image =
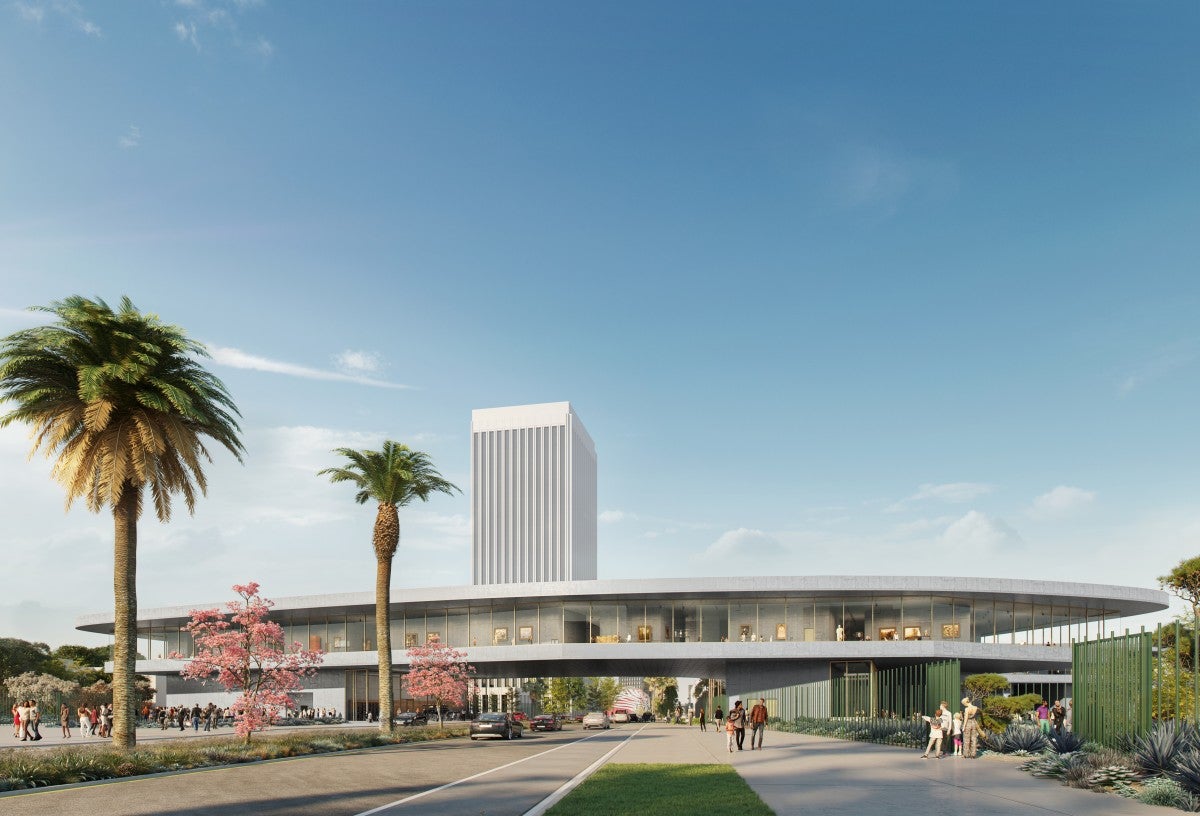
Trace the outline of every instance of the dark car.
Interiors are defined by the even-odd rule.
[[[523,737],[524,725],[507,713],[495,712],[481,713],[470,725],[470,737],[473,741],[480,737],[497,737],[507,740]]]
[[[402,712],[395,717],[395,724],[406,726],[422,726],[428,724],[428,718],[423,712]]]
[[[655,722],[655,715],[648,711],[642,714],[641,718],[641,722],[646,723]]]
[[[541,714],[533,717],[529,724],[532,731],[562,731],[562,719],[556,715],[550,714]]]

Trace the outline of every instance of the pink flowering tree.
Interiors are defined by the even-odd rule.
[[[461,705],[465,698],[470,678],[476,669],[465,662],[466,653],[456,650],[434,637],[425,645],[412,647],[407,651],[410,669],[404,680],[408,693],[415,698],[434,699],[438,714],[439,728],[443,723],[443,706],[452,703]]]
[[[303,650],[300,643],[285,644],[282,626],[269,620],[269,612],[274,603],[259,596],[259,584],[252,582],[246,585],[233,585],[239,599],[226,603],[228,615],[217,609],[191,611],[191,621],[185,627],[196,643],[196,654],[181,672],[182,676],[220,684],[228,691],[242,692],[233,706],[236,733],[249,742],[252,733],[270,726],[277,719],[280,709],[296,707],[290,693],[303,689],[301,680],[315,673],[323,658],[323,652]],[[181,658],[179,652],[170,657]]]

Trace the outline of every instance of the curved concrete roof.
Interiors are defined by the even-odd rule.
[[[1167,593],[1156,589],[1101,584],[974,577],[922,576],[766,576],[754,577],[656,578],[405,588],[393,591],[392,609],[514,603],[607,600],[640,600],[644,602],[683,599],[771,599],[787,596],[835,598],[912,596],[917,595],[950,596],[962,599],[1004,600],[1027,603],[1084,606],[1104,613],[1109,617],[1125,617],[1164,610],[1170,605]],[[374,592],[357,592],[275,598],[276,612],[312,609],[336,609],[351,613],[374,614]],[[187,619],[191,610],[223,607],[227,599],[176,606],[139,609],[138,621]],[[112,612],[89,614],[76,619],[78,630],[111,634],[114,617]]]

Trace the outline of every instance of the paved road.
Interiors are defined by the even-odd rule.
[[[229,816],[233,814],[349,816],[371,812],[401,816],[451,816],[520,816],[639,729],[637,725],[609,731],[538,733],[514,741],[457,739],[291,759],[43,791],[0,796],[0,813],[11,816],[82,813],[102,813],[108,816]]]
[[[0,813],[9,816],[103,813],[107,816],[229,816],[236,814],[346,816],[521,816],[598,761],[635,762],[730,763],[779,816],[860,816],[880,813],[894,816],[1162,816],[1166,811],[1104,794],[1070,788],[1024,774],[1011,759],[921,759],[918,751],[768,731],[765,751],[727,753],[723,734],[662,724],[630,725],[599,733],[578,731],[530,735],[519,741],[472,742],[461,739],[293,759],[62,789],[0,796]],[[710,815],[699,802],[695,813]]]

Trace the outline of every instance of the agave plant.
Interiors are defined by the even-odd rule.
[[[1109,765],[1093,771],[1087,779],[1088,786],[1094,788],[1107,788],[1112,787],[1118,783],[1130,784],[1139,781],[1141,777],[1137,772],[1127,767],[1119,765]]]
[[[1031,755],[1039,753],[1049,746],[1049,740],[1036,728],[1019,725],[1011,725],[1003,732],[990,734],[984,741],[984,745],[987,749],[1000,753],[1024,755]]]
[[[1180,752],[1175,756],[1171,777],[1177,781],[1184,790],[1192,794],[1200,795],[1200,752],[1193,748],[1189,748]]]
[[[1185,727],[1178,727],[1172,722],[1157,722],[1147,734],[1134,740],[1131,753],[1138,768],[1147,774],[1158,776],[1168,776],[1174,771],[1176,760],[1180,753],[1191,748],[1190,729]]]
[[[1084,740],[1073,732],[1066,731],[1062,731],[1059,735],[1050,737],[1050,748],[1058,754],[1064,754],[1073,753],[1082,750],[1084,746]]]

